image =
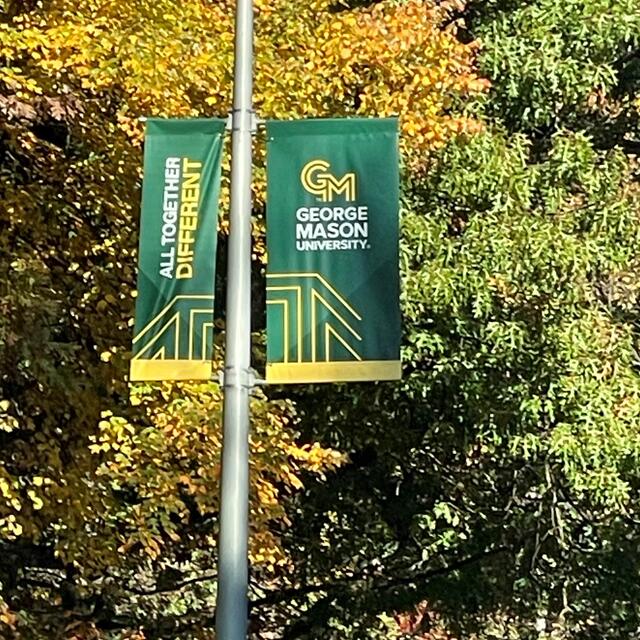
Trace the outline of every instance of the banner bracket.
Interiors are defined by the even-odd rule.
[[[264,378],[259,377],[258,373],[254,369],[250,369],[250,374],[252,378],[253,388],[259,387],[266,386],[269,384]]]
[[[243,388],[252,390],[258,387],[268,385],[267,381],[259,376],[257,372],[252,368],[246,369],[240,369],[230,367],[218,372],[218,381],[221,387],[226,388]]]
[[[263,126],[265,124],[266,120],[257,116],[255,110],[251,109],[248,110],[249,116],[249,131],[252,135],[256,134],[259,126]],[[236,115],[243,111],[239,109],[233,109],[227,117],[226,124],[226,131],[234,131],[234,128],[236,120]]]

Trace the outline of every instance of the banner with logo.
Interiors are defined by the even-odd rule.
[[[139,273],[130,379],[134,381],[151,380],[209,380],[212,373],[213,313],[218,207],[222,145],[226,121],[211,119],[149,119],[147,123],[145,138],[141,225],[139,248]]]
[[[397,119],[341,119],[337,120],[308,120],[267,123],[267,381],[273,383],[388,380],[400,378],[400,335],[398,238],[399,179]]]

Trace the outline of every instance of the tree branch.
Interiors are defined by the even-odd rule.
[[[385,576],[378,576],[382,579],[378,584],[374,584],[372,588],[378,590],[383,590],[445,575],[461,569],[487,558],[510,551],[510,547],[502,546],[495,549],[486,550],[439,568],[417,573],[401,578],[384,580]],[[276,604],[298,597],[320,592],[324,592],[343,588],[372,577],[364,573],[360,573],[353,576],[332,582],[319,585],[308,585],[301,587],[272,591],[266,595],[250,603],[251,608],[257,608],[262,606]]]
[[[134,628],[144,626],[149,638],[158,638],[170,633],[175,637],[177,633],[183,633],[194,627],[213,627],[215,623],[215,611],[204,611],[160,618],[151,625],[144,625],[144,621],[131,616],[111,616],[107,619],[96,620],[96,626],[103,630],[114,630]],[[427,571],[415,573],[408,577],[387,579],[383,576],[378,576],[379,582],[370,588],[377,590],[383,590],[443,576],[499,554],[511,551],[510,547],[503,546],[493,549],[485,550],[454,562],[448,565]],[[266,606],[276,605],[297,597],[344,588],[370,578],[371,576],[363,572],[351,577],[319,585],[308,585],[303,587],[277,590],[273,590],[263,597],[250,601],[250,611]]]
[[[183,581],[170,586],[147,590],[130,587],[123,587],[124,590],[139,596],[150,596],[177,591],[187,586],[199,583],[213,580],[217,577],[217,573],[215,574],[208,574]]]

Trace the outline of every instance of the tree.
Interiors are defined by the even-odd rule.
[[[136,214],[140,176],[142,115],[226,115],[230,107],[233,2],[125,2],[53,0],[29,3],[5,2],[0,29],[0,69],[2,229],[1,349],[0,566],[2,633],[20,638],[141,637],[136,630],[151,638],[210,637],[213,619],[215,547],[219,437],[220,390],[217,384],[139,386],[130,391],[126,378],[135,290]],[[258,2],[257,107],[263,117],[401,113],[408,165],[423,172],[425,151],[442,146],[450,135],[479,128],[462,110],[463,99],[486,88],[473,70],[475,46],[457,41],[455,25],[442,26],[453,5],[418,1],[354,7],[317,0],[304,5],[280,0],[276,3]],[[272,597],[264,590],[283,585],[292,562],[279,541],[287,528],[286,497],[343,462],[343,456],[329,447],[296,441],[295,406],[288,400],[257,395],[253,405],[252,557],[255,567],[254,600]],[[262,186],[260,169],[256,186],[256,273],[265,257],[261,237]],[[266,623],[272,615],[264,606],[255,624]],[[220,225],[223,254],[226,224]]]
[[[478,66],[491,82],[491,90],[469,107],[485,121],[486,131],[452,140],[434,159],[426,176],[407,175],[403,211],[404,345],[405,376],[402,383],[344,389],[313,388],[296,396],[305,436],[348,452],[351,460],[326,485],[314,487],[301,499],[289,540],[299,572],[288,598],[301,613],[289,626],[285,638],[389,637],[386,618],[395,611],[420,611],[423,633],[443,625],[463,638],[631,638],[638,630],[638,515],[639,379],[637,354],[639,193],[636,151],[638,139],[638,58],[640,11],[635,3],[580,0],[560,4],[535,0],[528,2],[473,2],[457,14],[466,21],[467,36],[482,41]]]

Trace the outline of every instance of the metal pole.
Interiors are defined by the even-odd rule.
[[[234,92],[232,123],[231,201],[227,285],[226,324],[226,356],[224,382],[224,416],[222,466],[216,628],[218,640],[246,640],[248,615],[248,504],[249,482],[249,393],[252,382],[250,374],[251,306],[250,283],[251,259],[251,206],[252,136],[254,125],[252,105],[253,35],[253,0],[236,0]]]

